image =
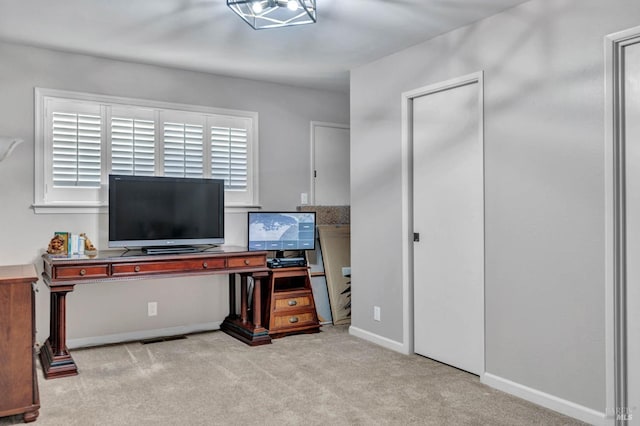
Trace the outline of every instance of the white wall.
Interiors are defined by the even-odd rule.
[[[403,341],[403,280],[401,250],[405,236],[401,235],[401,93],[484,69],[485,89],[486,293],[486,372],[568,404],[575,404],[584,412],[605,413],[605,385],[604,184],[604,35],[639,24],[640,2],[633,0],[533,0],[503,13],[351,71],[352,290],[352,327],[401,345]],[[373,321],[373,305],[382,306],[382,322]]]
[[[54,231],[86,232],[100,249],[106,246],[106,215],[84,214],[34,214],[30,207],[33,201],[34,181],[34,87],[50,88],[253,111],[259,112],[261,205],[269,209],[293,209],[299,202],[301,192],[309,192],[310,124],[311,120],[349,123],[349,100],[346,94],[308,89],[118,61],[4,43],[0,43],[0,135],[18,137],[25,140],[0,167],[0,224],[1,229],[0,264],[34,263],[41,269],[41,257]],[[221,322],[227,313],[227,277],[209,277],[118,282],[96,285],[80,285],[68,297],[68,339],[80,344],[105,335],[127,336],[140,331]],[[40,281],[37,299],[37,339],[41,342],[48,336],[49,292]],[[244,245],[246,229],[246,212],[227,214],[226,235],[228,243]],[[158,317],[146,317],[147,301],[158,301]]]

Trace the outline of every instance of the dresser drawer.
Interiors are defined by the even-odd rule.
[[[300,327],[311,325],[318,325],[314,314],[312,311],[304,312],[292,314],[275,314],[272,320],[273,330],[269,331],[276,331]]]
[[[233,257],[228,259],[228,267],[232,268],[253,267],[266,266],[266,257],[261,255],[257,256],[253,256]]]
[[[205,258],[201,259],[193,259],[165,262],[154,262],[128,263],[114,264],[112,268],[112,276],[135,275],[142,275],[162,273],[185,272],[193,271],[194,272],[213,269],[222,269],[226,266],[223,258]]]
[[[109,266],[106,264],[96,264],[98,265],[76,266],[59,266],[54,268],[55,279],[68,279],[91,278],[104,278],[109,276]]]
[[[273,308],[274,312],[295,308],[295,309],[308,307],[312,305],[311,296],[308,291],[304,291],[304,292],[296,294],[297,293],[291,293],[284,295],[276,295],[274,304]]]

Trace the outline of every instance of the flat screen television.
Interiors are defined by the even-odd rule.
[[[219,179],[158,177],[119,175],[109,175],[109,247],[143,248],[146,252],[169,252],[196,251],[196,245],[216,245],[224,243],[224,181]]]
[[[315,250],[315,212],[248,212],[248,251],[275,251],[279,253],[275,257],[282,257],[282,251]]]

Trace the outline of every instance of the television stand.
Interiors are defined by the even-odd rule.
[[[168,247],[160,246],[156,246],[152,247],[145,247],[141,250],[146,254],[150,255],[161,254],[173,254],[192,253],[196,253],[201,251],[198,247],[192,246],[166,246]]]

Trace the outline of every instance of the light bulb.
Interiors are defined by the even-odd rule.
[[[252,8],[253,12],[257,14],[262,12],[263,11],[263,7],[261,1],[255,1],[254,3],[253,1]]]
[[[298,2],[295,0],[289,0],[287,4],[288,9],[294,11],[298,9]]]

